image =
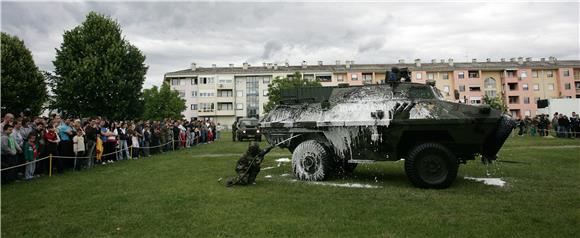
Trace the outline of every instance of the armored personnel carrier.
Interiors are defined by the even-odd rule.
[[[480,155],[485,163],[493,160],[515,125],[512,119],[498,110],[492,109],[488,105],[475,106],[446,101],[434,86],[434,82],[423,84],[399,82],[378,85],[297,88],[292,90],[282,91],[282,98],[278,106],[263,117],[260,123],[261,130],[271,145],[300,134],[281,145],[293,152],[292,161],[294,175],[300,180],[323,180],[340,173],[351,173],[358,163],[405,160],[405,171],[412,185],[423,188],[447,188],[455,181],[459,165]]]

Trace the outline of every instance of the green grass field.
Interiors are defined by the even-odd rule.
[[[276,167],[261,172],[254,186],[227,188],[217,182],[218,178],[232,175],[237,155],[244,151],[248,143],[220,142],[134,161],[124,161],[83,171],[1,186],[1,237],[277,237],[577,237],[580,230],[580,140],[511,137],[499,154],[500,159],[512,163],[498,163],[488,168],[476,160],[460,167],[458,178],[451,188],[443,190],[424,190],[413,187],[405,176],[402,162],[385,162],[358,166],[352,178],[329,181],[335,183],[361,183],[381,187],[377,188],[352,188],[325,186],[296,181],[281,175],[292,171],[288,163],[278,167],[274,159],[291,156],[288,151],[275,149],[266,159],[262,167]],[[491,177],[501,177],[508,183],[505,187],[489,186],[463,177],[486,177],[486,171],[492,172]]]

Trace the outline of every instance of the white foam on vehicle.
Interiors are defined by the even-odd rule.
[[[497,186],[500,187],[504,187],[506,183],[505,181],[500,178],[483,178],[467,177],[463,177],[468,180],[472,180],[480,182],[482,182],[487,185]]]
[[[277,167],[266,167],[264,168],[260,169],[262,170],[268,170],[276,168]]]
[[[264,178],[268,178],[268,179],[273,177],[271,176],[273,175],[268,175],[264,176]]]
[[[286,177],[291,175],[287,173],[282,174],[280,176],[282,177]]]

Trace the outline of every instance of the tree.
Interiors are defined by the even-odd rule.
[[[63,34],[63,42],[56,53],[56,58],[53,62],[55,69],[55,73],[50,82],[54,95],[54,102],[51,106],[70,115],[79,116],[104,116],[110,119],[118,119],[135,118],[142,114],[140,103],[142,85],[148,68],[144,65],[145,57],[139,49],[132,45],[122,37],[122,32],[118,23],[110,18],[94,12],[90,12],[82,24]]]
[[[486,95],[485,95],[483,99],[484,104],[486,104],[490,106],[490,107],[501,111],[505,113],[507,113],[508,107],[504,100],[499,96],[494,97],[490,97]]]
[[[281,99],[281,91],[286,89],[290,89],[302,87],[312,87],[321,86],[320,82],[316,81],[311,81],[302,79],[300,72],[295,72],[291,79],[287,78],[277,77],[268,85],[268,96],[269,100],[267,104],[264,104],[264,112],[266,113],[275,108]]]
[[[47,90],[43,75],[35,64],[31,53],[24,44],[24,42],[15,36],[11,36],[3,32],[1,34],[1,91],[2,113],[12,113],[16,114],[26,109],[30,109],[32,115],[37,115],[41,112],[43,104],[46,100],[47,96]]]
[[[145,89],[143,92],[144,112],[142,117],[147,119],[158,120],[165,119],[163,118],[180,119],[184,117],[180,113],[187,108],[185,104],[185,100],[179,96],[178,92],[170,89],[169,83],[163,83],[160,89],[156,86],[155,86],[150,89]]]

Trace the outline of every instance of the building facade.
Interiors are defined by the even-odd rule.
[[[230,125],[239,118],[248,117],[261,117],[263,113],[263,106],[268,100],[268,84],[277,77],[290,77],[298,71],[304,79],[318,81],[324,86],[336,86],[343,83],[351,85],[380,84],[385,83],[386,71],[393,67],[408,68],[411,72],[411,82],[425,83],[429,79],[436,81],[436,86],[443,94],[447,100],[471,104],[481,104],[485,96],[500,97],[508,104],[510,114],[516,117],[534,116],[538,113],[536,102],[541,99],[568,98],[580,98],[580,60],[558,60],[553,57],[546,59],[534,60],[520,57],[495,61],[490,59],[480,62],[474,59],[470,62],[454,62],[453,59],[425,62],[418,59],[411,63],[406,63],[402,60],[395,64],[356,64],[352,61],[338,62],[327,65],[320,61],[312,66],[304,62],[300,65],[281,65],[265,63],[261,66],[252,66],[246,63],[238,68],[231,64],[227,67],[198,67],[193,63],[189,69],[166,73],[164,80],[186,100],[187,108],[183,113],[186,119],[210,119],[226,126]]]

